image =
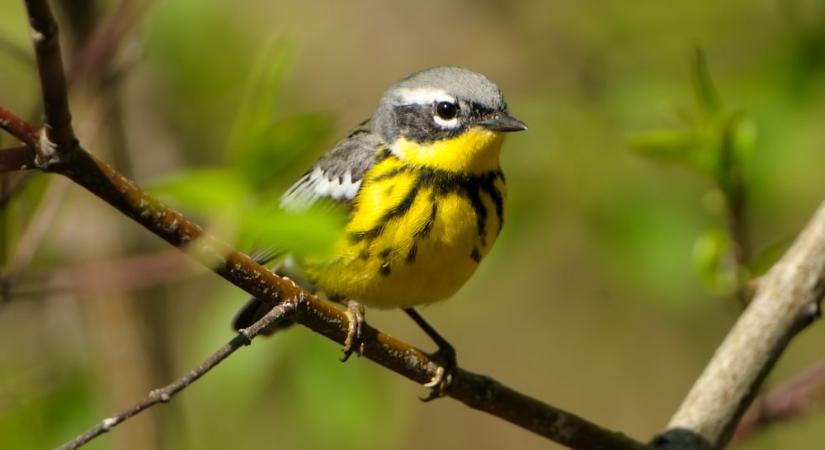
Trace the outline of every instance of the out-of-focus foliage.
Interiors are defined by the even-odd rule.
[[[329,250],[339,235],[344,221],[344,211],[333,208],[312,208],[304,212],[284,212],[278,208],[277,195],[272,188],[284,188],[277,182],[280,174],[301,156],[318,152],[331,127],[331,120],[327,115],[315,114],[277,118],[279,93],[284,75],[289,66],[289,46],[276,40],[263,51],[253,71],[235,119],[227,145],[225,161],[219,166],[206,169],[196,168],[178,172],[154,184],[154,192],[173,203],[213,221],[218,220],[225,234],[236,229],[239,248],[276,249],[280,252],[322,254]]]
[[[275,212],[280,194],[327,148],[370,114],[383,90],[409,72],[444,63],[465,66],[484,73],[501,86],[513,114],[531,126],[528,132],[508,136],[501,158],[509,190],[505,227],[494,249],[456,299],[421,311],[457,348],[461,365],[642,440],[660,431],[736,316],[730,294],[738,281],[730,263],[732,245],[725,216],[730,199],[744,187],[751,246],[750,274],[762,274],[783,251],[825,195],[825,4],[817,0],[753,0],[674,2],[608,0],[603,2],[426,0],[416,2],[176,0],[153,3],[125,48],[128,69],[99,90],[74,89],[73,116],[85,146],[243,250],[275,246],[317,251],[327,246],[341,218],[320,213],[306,220]],[[55,212],[41,246],[0,302],[0,449],[49,449],[188,370],[232,336],[228,321],[247,296],[201,270],[184,279],[166,280],[164,270],[135,270],[133,278],[159,278],[153,287],[139,291],[104,290],[105,280],[120,279],[122,257],[152,255],[168,247],[79,188],[71,187],[57,201],[49,200],[53,176],[32,176],[2,211],[1,253],[9,263],[32,219],[46,209]],[[357,357],[341,365],[334,344],[297,327],[240,351],[173,400],[94,442],[88,449],[369,448],[549,448],[544,440],[446,399],[425,405],[415,400],[424,390]],[[0,0],[0,104],[36,120],[39,104],[22,1]],[[742,449],[819,449],[825,414],[820,412],[754,437]],[[778,384],[822,356],[823,327],[816,325],[793,342],[768,383]],[[378,327],[430,350],[430,344],[401,313],[369,310],[366,318]],[[116,11],[117,0],[53,1],[64,7],[91,5],[104,16]],[[95,276],[67,279],[58,275],[84,264],[97,263]]]
[[[709,72],[705,56],[701,50],[697,50],[692,69],[692,79],[697,107],[697,113],[683,113],[681,118],[684,123],[677,128],[668,128],[636,134],[630,138],[630,145],[633,150],[650,158],[683,166],[711,179],[722,201],[721,205],[709,204],[713,212],[722,216],[722,220],[731,220],[723,216],[733,214],[731,210],[744,207],[747,185],[744,174],[756,143],[756,126],[738,110],[729,110],[723,105]],[[737,282],[736,271],[748,268],[724,267],[723,260],[731,257],[732,244],[737,238],[715,226],[705,231],[698,237],[694,246],[694,264],[705,283],[721,294],[728,294],[734,291]],[[714,199],[714,191],[706,195]]]

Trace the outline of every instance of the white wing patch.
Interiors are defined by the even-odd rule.
[[[297,181],[281,198],[280,207],[286,210],[297,211],[304,211],[321,198],[330,198],[334,200],[344,201],[353,199],[359,190],[362,180],[353,181],[351,171],[346,171],[341,175],[329,174],[318,166]]]

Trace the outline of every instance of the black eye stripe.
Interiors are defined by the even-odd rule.
[[[390,141],[394,140],[399,135],[417,143],[427,143],[443,139],[451,138],[460,134],[466,129],[466,125],[460,124],[453,128],[449,128],[438,125],[434,120],[434,104],[429,105],[413,104],[411,105],[402,105],[394,108],[395,120],[397,127],[388,137]]]

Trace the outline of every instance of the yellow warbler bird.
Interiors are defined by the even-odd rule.
[[[495,241],[503,225],[506,193],[505,178],[500,167],[499,156],[505,133],[528,129],[524,123],[510,115],[500,89],[483,75],[459,67],[438,67],[411,74],[385,91],[372,117],[358,126],[328,152],[282,196],[281,207],[287,210],[303,210],[322,200],[340,203],[349,210],[348,220],[332,254],[322,258],[304,257],[285,271],[295,273],[334,300],[347,304],[351,328],[344,348],[345,358],[358,347],[363,316],[363,305],[380,308],[403,308],[440,347],[436,355],[443,364],[428,386],[435,388],[430,398],[442,395],[456,366],[455,351],[412,307],[448,299],[468,280]],[[264,303],[253,298],[237,316],[233,325],[237,329],[248,327],[267,312]]]

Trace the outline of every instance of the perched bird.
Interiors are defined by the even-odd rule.
[[[330,150],[281,197],[282,209],[300,211],[324,201],[344,205],[349,217],[332,254],[316,258],[308,256],[294,262],[302,278],[326,294],[328,298],[346,304],[351,327],[344,347],[345,359],[358,348],[364,309],[360,304],[380,308],[402,308],[440,347],[435,355],[442,364],[435,378],[427,386],[434,388],[432,398],[443,394],[457,361],[452,347],[412,307],[448,299],[468,280],[495,241],[503,225],[506,187],[499,160],[504,133],[528,129],[524,123],[510,115],[500,89],[483,75],[460,67],[434,67],[408,76],[384,92],[372,117],[360,124]],[[253,298],[235,318],[234,329],[246,328],[268,311],[262,301]]]

